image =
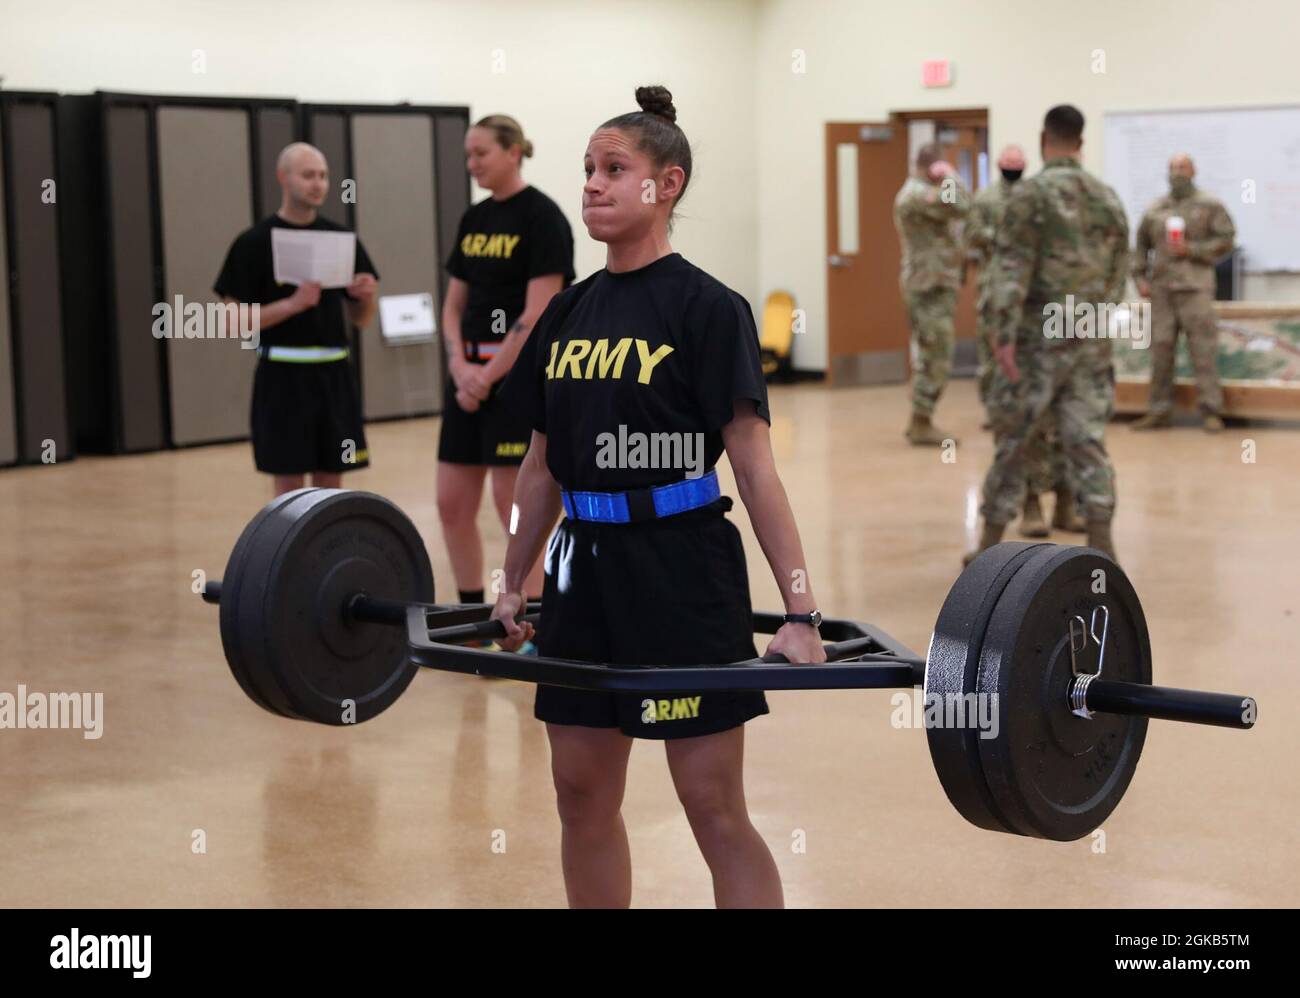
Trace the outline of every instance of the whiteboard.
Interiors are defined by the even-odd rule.
[[[1189,152],[1196,165],[1197,186],[1221,199],[1235,223],[1245,271],[1300,271],[1300,107],[1106,113],[1104,121],[1104,177],[1123,201],[1132,231],[1155,199],[1168,193],[1168,158],[1178,152]]]

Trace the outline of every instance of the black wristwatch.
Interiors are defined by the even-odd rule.
[[[810,624],[816,629],[820,628],[823,618],[819,610],[815,609],[809,613],[801,614],[785,614],[783,618],[783,623],[803,623]]]

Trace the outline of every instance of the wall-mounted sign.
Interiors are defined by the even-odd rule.
[[[952,67],[949,60],[927,60],[922,62],[922,82],[924,87],[944,87],[952,84]]]

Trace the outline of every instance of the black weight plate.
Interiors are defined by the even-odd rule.
[[[326,489],[302,488],[285,494],[272,504],[249,538],[243,561],[239,594],[233,605],[234,627],[237,631],[242,662],[247,676],[275,712],[286,717],[301,718],[282,687],[281,681],[268,662],[267,650],[275,633],[275,620],[265,611],[268,577],[275,558],[292,526],[310,502],[310,497]]]
[[[1147,730],[1147,718],[1099,713],[1089,720],[1072,714],[1067,698],[1073,678],[1068,622],[1076,614],[1090,625],[1093,608],[1103,604],[1108,610],[1103,678],[1151,684],[1150,642],[1144,615],[1133,587],[1118,565],[1094,549],[1075,546],[1050,546],[1031,555],[1006,586],[989,621],[981,653],[978,692],[998,697],[999,730],[996,738],[979,740],[985,778],[1004,818],[1020,834],[1063,841],[1077,840],[1097,828],[1118,805],[1136,770]],[[1080,672],[1095,672],[1099,648],[1090,640],[1079,656]]]
[[[240,687],[251,700],[268,711],[280,715],[281,711],[273,706],[258,686],[245,663],[238,620],[237,608],[248,555],[263,524],[270,514],[293,499],[297,493],[292,492],[278,496],[260,510],[244,528],[229,555],[221,582],[222,591],[219,606],[219,618],[223,650],[228,664]]]
[[[432,570],[424,544],[413,524],[396,506],[381,497],[362,492],[324,489],[306,495],[269,517],[289,521],[265,577],[261,603],[266,642],[262,648],[263,661],[296,716],[326,724],[345,724],[343,702],[348,699],[356,706],[351,723],[359,723],[380,713],[398,699],[419,668],[410,661],[405,627],[354,621],[343,612],[351,596],[364,592],[372,597],[405,602],[432,602],[433,594]]]
[[[927,653],[924,687],[925,702],[944,705],[944,719],[956,719],[955,707],[974,703],[980,655],[988,620],[1009,580],[1033,552],[1048,545],[1041,543],[1007,542],[986,549],[968,565],[954,583],[940,611]],[[970,723],[962,726],[927,726],[927,739],[936,773],[950,802],[967,820],[980,827],[996,831],[1012,831],[1000,813],[985,780],[978,747],[979,729]]]

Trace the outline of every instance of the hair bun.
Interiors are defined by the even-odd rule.
[[[676,123],[677,113],[672,101],[672,94],[662,85],[637,87],[635,94],[635,98],[642,111],[662,117],[671,122]]]

